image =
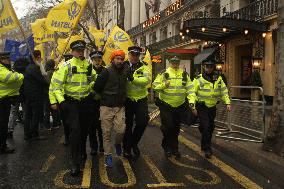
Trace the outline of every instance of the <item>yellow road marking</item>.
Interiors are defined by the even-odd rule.
[[[136,184],[136,178],[133,172],[129,162],[128,160],[122,157],[119,157],[123,164],[123,166],[127,175],[128,180],[127,183],[121,184],[112,183],[109,179],[108,175],[107,174],[106,166],[104,164],[104,160],[105,162],[104,156],[101,156],[99,162],[99,172],[101,180],[102,183],[108,186],[115,188],[125,188],[133,186]]]
[[[172,157],[171,158],[167,158],[174,164],[178,166],[183,167],[184,167],[195,170],[202,172],[203,172],[209,176],[210,178],[211,176],[211,180],[209,181],[208,182],[197,179],[190,175],[185,175],[186,178],[190,181],[196,184],[203,185],[215,185],[221,183],[221,181],[220,177],[213,172],[209,170],[205,170],[194,166],[187,165],[179,161]]]
[[[143,157],[149,167],[153,173],[154,175],[157,179],[159,183],[160,184],[147,184],[147,187],[170,187],[185,186],[184,183],[168,183],[162,174],[153,162],[149,157],[150,156],[144,155],[143,156]]]
[[[70,170],[62,170],[64,171],[60,171],[56,176],[54,180],[55,187],[56,186],[62,188],[68,188],[66,189],[75,188],[84,188],[80,185],[72,185],[64,183],[64,176],[68,173],[70,173]]]
[[[53,155],[50,155],[45,163],[44,163],[40,172],[47,172],[49,168],[53,162],[55,158],[55,155],[51,154]]]
[[[249,179],[230,166],[226,164],[213,155],[212,158],[207,160],[210,162],[214,165],[219,168],[225,173],[241,185],[245,188],[250,189],[259,189],[263,188],[261,187],[254,182]],[[201,156],[203,156],[199,146],[193,143],[184,137],[183,136],[179,136],[179,141],[185,145],[190,148]]]
[[[81,183],[82,188],[90,188],[91,180],[91,171],[92,165],[92,161],[88,156],[88,160],[87,158],[84,169],[83,174],[82,185]]]

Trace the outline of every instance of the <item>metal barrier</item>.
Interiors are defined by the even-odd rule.
[[[255,89],[260,91],[261,100],[249,100],[237,99],[233,98],[231,99],[232,111],[228,113],[228,117],[227,121],[224,121],[224,114],[223,116],[217,113],[217,123],[219,122],[226,124],[229,131],[219,132],[215,135],[218,137],[229,139],[239,140],[253,142],[263,142],[265,135],[265,102],[263,90],[261,87],[247,86],[230,86],[230,92],[232,89],[247,90],[251,90]]]

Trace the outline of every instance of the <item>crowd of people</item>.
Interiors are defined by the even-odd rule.
[[[226,105],[229,112],[231,108],[228,90],[221,76],[214,72],[214,59],[207,59],[203,62],[204,72],[192,81],[188,73],[180,67],[180,60],[177,56],[170,58],[170,67],[158,74],[153,83],[151,80],[152,74],[146,63],[140,60],[142,49],[136,45],[128,48],[128,61],[123,50],[114,50],[110,56],[111,64],[105,65],[102,59],[103,52],[95,50],[89,54],[89,60],[85,58],[86,42],[81,40],[70,43],[71,54],[64,55],[64,61],[57,63],[53,60],[48,60],[45,64],[45,69],[42,69],[42,60],[40,51],[35,50],[31,59],[18,59],[11,68],[10,55],[9,51],[0,53],[0,154],[14,153],[14,149],[8,146],[6,142],[7,137],[10,136],[16,121],[19,117],[19,105],[24,109],[24,139],[28,141],[41,140],[47,139],[39,134],[39,127],[41,126],[47,129],[56,129],[63,124],[65,139],[64,144],[70,146],[71,158],[71,176],[79,176],[81,163],[87,158],[86,141],[89,136],[91,155],[95,156],[99,153],[105,153],[105,165],[111,167],[113,163],[113,147],[118,156],[122,155],[129,159],[140,157],[139,143],[148,124],[149,119],[148,104],[148,92],[151,85],[158,95],[156,99],[156,105],[160,108],[161,128],[163,136],[161,145],[167,157],[173,156],[177,158],[181,157],[178,140],[181,122],[191,125],[198,115],[200,121],[201,143],[201,148],[207,158],[212,157],[211,143],[212,133],[214,129],[214,119],[216,115],[216,104],[221,98]]]

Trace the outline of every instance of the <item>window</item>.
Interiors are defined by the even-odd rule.
[[[146,37],[144,34],[142,37],[141,35],[140,41],[140,45],[141,47],[145,47],[146,45]]]
[[[156,32],[152,32],[150,35],[150,44],[152,44],[156,42],[157,41]]]
[[[167,39],[167,27],[163,27],[162,29],[161,27],[160,34],[160,41],[163,40]]]

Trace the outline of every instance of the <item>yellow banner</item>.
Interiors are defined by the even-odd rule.
[[[69,32],[72,30],[71,29],[75,28],[78,23],[86,5],[87,1],[88,0],[65,0],[65,1],[57,5],[49,11],[48,15],[46,19],[46,28],[52,31],[63,32]]]
[[[97,30],[96,27],[90,26],[89,27],[89,31],[92,35],[94,37],[96,46],[99,48],[102,46],[104,46],[105,40],[106,35],[105,30]]]
[[[37,43],[41,43],[45,42],[54,41],[54,31],[51,31],[47,29],[45,24],[46,20],[46,18],[42,18],[44,19],[38,19],[33,23],[31,23],[31,28],[33,33],[34,41]]]
[[[128,47],[133,46],[133,42],[131,41],[130,37],[127,33],[117,26],[115,26],[110,34],[109,38],[107,40],[106,44],[104,48],[104,52],[103,59],[106,64],[109,64],[111,60],[110,61],[110,56],[113,51],[116,50],[120,49],[124,51],[127,55],[128,51]]]
[[[38,50],[41,52],[41,56],[43,60],[45,57],[45,52],[43,44],[39,44],[35,46],[34,50]],[[44,61],[41,62],[44,63]]]
[[[0,34],[3,33],[4,33],[17,27],[18,27],[19,22],[14,10],[14,9],[10,1],[11,0],[0,0]]]
[[[82,35],[75,35],[71,37],[69,43],[67,44],[68,41],[67,37],[66,39],[59,38],[57,43],[58,43],[57,49],[60,54],[63,54],[64,53],[64,48],[65,48],[65,46],[66,46],[66,51],[65,51],[66,54],[68,52],[70,51],[70,45],[73,42],[77,40],[84,40],[83,34]],[[66,46],[66,44],[68,45]]]

